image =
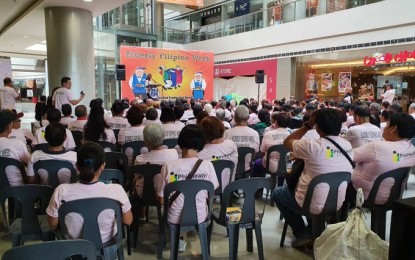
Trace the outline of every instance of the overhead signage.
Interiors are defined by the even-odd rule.
[[[364,66],[368,66],[371,67],[380,64],[391,64],[392,62],[403,63],[407,62],[410,58],[415,60],[415,50],[413,51],[402,51],[396,54],[388,53],[381,53],[379,52],[375,53],[371,56],[366,56],[363,61],[364,65]]]

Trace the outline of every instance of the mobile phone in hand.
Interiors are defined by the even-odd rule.
[[[83,91],[82,92],[81,90],[80,95],[85,95]]]

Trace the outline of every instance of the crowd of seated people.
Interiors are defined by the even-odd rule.
[[[294,239],[292,245],[296,247],[312,244],[310,226],[304,223],[301,209],[310,181],[318,175],[339,171],[351,172],[351,184],[342,184],[339,190],[338,205],[339,210],[344,201],[353,201],[357,189],[362,188],[366,198],[377,176],[389,170],[415,165],[415,149],[409,141],[415,134],[415,104],[411,104],[409,114],[402,111],[400,104],[394,104],[355,101],[351,104],[342,102],[310,100],[299,102],[293,98],[272,101],[263,100],[259,103],[253,99],[234,100],[188,101],[183,99],[158,101],[150,100],[116,100],[111,107],[111,117],[107,117],[101,98],[91,101],[89,113],[84,105],[77,105],[74,110],[76,119],[72,117],[72,106],[64,103],[61,110],[40,105],[36,109],[37,130],[33,134],[32,149],[38,144],[48,144],[47,150],[29,150],[25,142],[30,135],[19,132],[19,114],[5,110],[0,110],[0,156],[16,159],[27,167],[27,176],[23,176],[12,166],[6,172],[10,185],[17,186],[26,183],[48,184],[47,173],[35,173],[32,165],[40,160],[52,159],[70,161],[77,170],[79,182],[71,184],[68,172],[59,173],[61,185],[56,190],[48,208],[49,222],[52,228],[57,226],[57,213],[62,201],[101,196],[113,198],[122,204],[123,222],[127,224],[132,222],[131,205],[137,209],[140,220],[144,219],[144,210],[140,200],[143,181],[138,181],[134,198],[128,198],[124,191],[115,186],[107,186],[96,182],[104,167],[104,150],[96,143],[105,142],[121,146],[132,141],[144,141],[144,147],[134,159],[132,151],[125,151],[129,160],[129,166],[149,163],[162,165],[161,173],[154,181],[159,202],[163,203],[163,189],[170,182],[184,180],[199,158],[203,160],[195,175],[195,179],[205,179],[212,182],[216,189],[219,184],[211,161],[229,160],[238,165],[238,147],[252,147],[259,156],[251,166],[251,158],[246,158],[245,170],[251,169],[251,177],[265,177],[265,170],[267,151],[272,145],[283,144],[291,153],[291,158],[304,159],[305,167],[294,190],[290,190],[281,180],[272,195],[272,199],[293,231]],[[317,190],[316,198],[312,200],[311,211],[314,215],[320,213],[328,193],[327,186]],[[178,223],[184,200],[179,196],[170,209],[168,219],[172,223]],[[392,184],[386,180],[378,194],[377,203],[383,203],[389,195],[388,190]],[[198,198],[197,210],[200,223],[206,219],[206,206],[202,197]],[[79,227],[75,218],[68,220],[68,225],[73,227],[69,237],[79,237]],[[235,172],[224,172],[221,182],[224,189],[235,177]],[[82,131],[82,147],[76,147],[71,131]],[[275,170],[281,159],[277,151],[270,156],[270,167]],[[177,139],[177,149],[168,149],[162,142],[166,139]],[[354,169],[346,157],[327,137],[337,143],[357,165]],[[106,227],[103,239],[108,240],[110,232]],[[184,251],[186,243],[182,239],[179,250]],[[119,131],[117,137],[113,130]],[[104,216],[110,220],[114,217]]]

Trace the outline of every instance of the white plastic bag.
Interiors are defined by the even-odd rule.
[[[362,212],[361,207],[363,203],[363,194],[362,189],[357,190],[356,207],[349,215],[346,221],[336,224],[328,225],[320,237],[315,240],[314,247],[314,257],[318,260],[325,260],[336,259],[334,260],[351,259],[367,260],[376,259],[388,259],[389,244],[381,239],[367,227],[362,217]]]

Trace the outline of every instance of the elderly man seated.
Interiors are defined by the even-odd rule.
[[[342,123],[341,116],[338,110],[328,108],[315,111],[311,116],[310,120],[284,140],[284,144],[287,149],[293,153],[295,157],[304,160],[305,166],[303,171],[296,186],[294,194],[291,193],[287,186],[281,186],[276,188],[272,194],[272,198],[283,215],[288,224],[292,229],[295,238],[292,243],[292,247],[299,247],[313,244],[311,229],[311,225],[305,226],[302,216],[302,206],[311,180],[318,175],[339,171],[352,172],[353,168],[347,157],[330,141],[322,137],[327,137],[336,142],[351,158],[352,154],[352,148],[350,143],[339,136]],[[319,214],[324,206],[329,191],[326,185],[322,185],[317,191],[315,189],[310,211],[314,214]],[[339,187],[338,206],[339,210],[344,201],[347,184],[345,183]],[[305,134],[315,126],[320,139],[301,139]]]

